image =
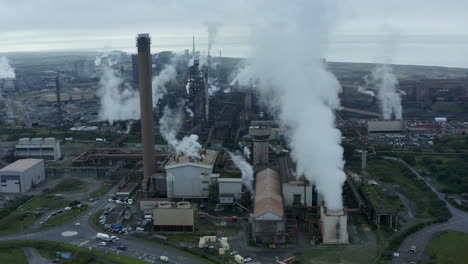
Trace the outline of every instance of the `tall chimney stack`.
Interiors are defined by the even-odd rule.
[[[148,34],[139,34],[137,38],[138,60],[138,68],[139,82],[140,98],[141,120],[142,143],[143,147],[143,173],[144,179],[142,184],[144,189],[148,189],[149,182],[150,177],[154,171],[154,135],[153,112],[152,89],[152,65],[150,47],[151,40]]]
[[[57,113],[57,122],[59,127],[63,126],[62,125],[62,113],[61,106],[60,81],[58,75],[55,80],[56,82],[56,89]]]

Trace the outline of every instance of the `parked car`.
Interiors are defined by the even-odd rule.
[[[103,246],[103,247],[107,246],[107,243],[105,242],[101,242],[100,241],[99,246]]]
[[[252,258],[249,257],[244,259],[244,263],[247,263],[252,262]]]
[[[233,251],[229,254],[232,256],[233,256],[239,253],[238,251]]]
[[[116,247],[118,248],[116,249],[121,250],[125,250],[126,248],[126,247],[121,245]]]

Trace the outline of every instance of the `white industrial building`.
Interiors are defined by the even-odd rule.
[[[61,158],[60,143],[54,138],[21,138],[15,146],[15,156],[18,158],[38,158],[55,161]]]
[[[345,210],[331,210],[326,207],[323,203],[320,209],[320,220],[322,236],[322,244],[348,244],[347,217]]]
[[[218,180],[219,192],[219,203],[225,205],[233,204],[234,202],[235,201],[240,199],[241,198],[242,188],[242,178],[219,178]]]
[[[201,155],[202,158],[196,158],[188,156],[186,153],[179,153],[173,155],[165,167],[166,175],[167,197],[171,199],[175,198],[178,199],[209,198],[209,188],[218,175],[212,174],[214,165],[219,152],[209,150],[205,150]]]
[[[39,183],[45,179],[45,171],[44,160],[40,159],[21,159],[1,169],[0,170],[0,182],[1,180],[0,192],[5,193],[12,193],[25,192],[35,185]]]

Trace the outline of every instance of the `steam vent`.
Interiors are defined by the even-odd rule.
[[[150,45],[151,42],[149,34],[139,34],[137,38],[138,58],[138,70],[139,82],[140,98],[141,120],[142,143],[143,151],[143,172],[144,178],[142,183],[144,189],[148,189],[148,180],[154,171],[154,135],[152,91],[152,67]]]
[[[346,213],[343,209],[339,210],[331,210],[326,207],[323,203],[320,208],[320,218],[321,228],[323,240],[323,244],[348,244],[347,217]]]

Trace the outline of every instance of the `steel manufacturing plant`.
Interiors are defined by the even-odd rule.
[[[324,263],[439,263],[440,257],[432,247],[450,231],[466,232],[468,203],[467,161],[468,149],[468,68],[404,65],[388,63],[329,62],[319,48],[323,43],[322,29],[317,29],[312,38],[306,29],[321,25],[320,15],[297,13],[302,19],[290,16],[288,10],[295,7],[280,5],[285,13],[269,14],[280,19],[284,14],[290,23],[282,24],[261,15],[270,7],[264,7],[259,16],[263,22],[251,21],[255,37],[251,59],[222,56],[229,51],[215,49],[219,26],[206,23],[208,36],[177,36],[185,43],[167,47],[162,33],[133,33],[125,40],[130,48],[106,49],[102,51],[18,52],[0,54],[0,239],[19,240],[17,248],[32,263],[86,263],[122,263],[121,255],[129,258],[129,263]],[[0,263],[10,263],[11,259],[4,260],[1,252]]]

